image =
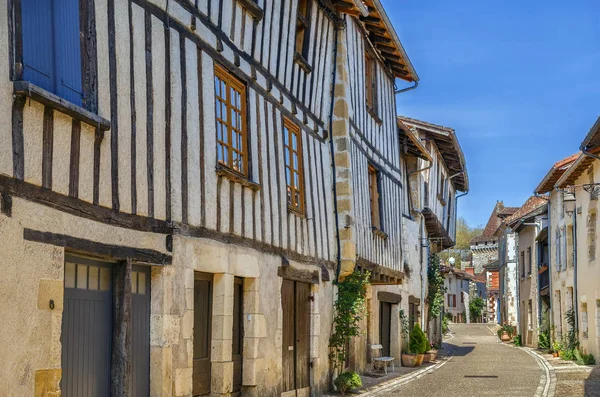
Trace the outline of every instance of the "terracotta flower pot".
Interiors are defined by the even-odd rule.
[[[511,338],[510,337],[506,331],[504,331],[501,336],[501,340],[502,342],[506,342],[510,341]]]
[[[415,366],[420,366],[423,362],[424,358],[424,354],[418,354],[416,359],[416,363]]]
[[[404,352],[401,356],[402,366],[407,367],[412,367],[416,366],[417,356],[418,355],[408,354],[404,354]]]
[[[437,350],[433,349],[435,350],[431,350],[425,353],[424,356],[423,362],[425,363],[429,363],[430,362],[435,361],[435,360],[437,356]]]
[[[559,352],[552,352],[552,356],[556,358],[557,357],[559,357]]]

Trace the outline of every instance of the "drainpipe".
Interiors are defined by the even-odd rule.
[[[458,203],[458,199],[465,196],[469,193],[469,192],[468,188],[466,191],[460,194],[455,196],[454,215],[454,221],[455,225],[454,232],[454,240],[456,243],[456,231],[457,213]]]
[[[394,92],[396,95],[401,93],[416,89],[418,86],[418,81],[414,81],[414,85],[403,89],[395,90]]]
[[[337,71],[338,39],[340,29],[336,23],[335,25],[336,38],[334,46],[333,63],[334,66],[332,76],[331,99],[329,123],[329,139],[330,147],[333,184],[333,192],[334,216],[336,232],[337,255],[336,259],[337,265],[335,276],[335,278],[332,284],[337,285],[339,280],[339,276],[341,269],[341,242],[339,234],[339,217],[337,201],[336,176],[335,155],[332,133],[333,123],[333,112],[335,100],[335,91]]]
[[[597,155],[590,152],[585,149],[583,151],[582,149],[582,154],[583,154],[589,157],[593,158],[597,160],[600,160],[600,156]]]
[[[548,205],[548,234],[547,238],[548,244],[548,270],[549,284],[548,291],[550,300],[549,313],[549,331],[551,332],[552,328],[552,324],[554,324],[553,307],[552,303],[553,299],[552,278],[552,260],[551,262],[552,254],[552,240],[551,236],[552,228],[552,212],[551,203],[549,200]]]

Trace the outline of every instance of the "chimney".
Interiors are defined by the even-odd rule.
[[[474,276],[474,267],[467,267],[463,270],[465,270],[465,272],[473,276]]]

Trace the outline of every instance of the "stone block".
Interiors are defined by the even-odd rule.
[[[356,246],[353,242],[349,241],[344,241],[342,247],[342,258],[345,259],[355,259],[356,257]]]
[[[214,340],[214,338],[211,342],[211,362],[226,362],[232,360],[232,340]]]
[[[150,340],[151,346],[158,346],[162,347],[171,345],[179,342],[181,327],[181,320],[179,316],[174,315],[156,314],[152,314],[150,321]]]
[[[242,385],[247,386],[254,386],[258,385],[260,376],[264,366],[264,359],[243,359],[242,378]]]
[[[237,276],[246,278],[247,277],[256,278],[260,277],[260,270],[257,256],[251,254],[243,253],[232,251],[229,257],[229,270],[228,272]]]
[[[311,315],[310,330],[310,335],[320,335],[320,315],[316,314],[312,314],[314,315]]]
[[[266,327],[266,321],[264,315],[260,314],[249,314],[244,317],[244,332],[245,336],[259,338],[267,336]]]
[[[186,310],[181,319],[181,337],[184,339],[189,339],[193,338],[194,320],[194,310]]]
[[[314,336],[310,336],[310,353],[309,353],[311,358],[315,358],[319,357],[320,351],[319,347],[320,337],[317,335],[312,335]]]
[[[234,276],[231,274],[227,274],[221,273],[223,274],[215,274],[213,281],[213,296],[229,296],[233,297],[234,291],[233,284],[234,286]]]
[[[174,386],[176,397],[183,396],[189,396],[192,392],[192,378],[193,368],[179,368],[175,370]]]
[[[62,369],[43,369],[35,371],[35,376],[34,397],[61,397],[60,383],[62,374]]]
[[[150,348],[150,397],[172,397],[173,386],[172,382],[173,378],[172,363],[172,351],[171,347],[153,347]]]
[[[216,295],[213,297],[212,310],[212,315],[232,315],[233,311],[234,301],[233,296],[221,295]]]
[[[193,289],[194,287],[194,270],[190,268],[186,268],[184,269],[183,270],[183,276],[182,274],[183,280],[184,288],[189,289]]]
[[[259,292],[260,290],[260,279],[258,278],[245,278],[243,284],[243,291],[246,292],[250,292],[254,291],[255,292]]]
[[[231,393],[233,386],[233,362],[213,362],[211,365],[211,393],[222,394]]]
[[[232,340],[233,334],[233,315],[215,315],[212,319],[212,340]]]
[[[342,152],[340,153],[336,153],[335,156],[335,164],[336,166],[345,167],[350,167],[350,156],[349,152]]]
[[[243,312],[246,314],[252,314],[261,313],[260,308],[260,293],[255,291],[251,291],[249,292],[245,292],[243,298],[243,306],[244,304]]]
[[[256,338],[244,337],[243,342],[243,360],[250,359],[260,358],[260,338]]]
[[[63,308],[64,292],[64,284],[63,280],[56,280],[42,279],[39,280],[38,295],[38,309],[43,310],[52,310],[62,312]],[[53,309],[50,308],[50,300],[52,300],[54,305]]]

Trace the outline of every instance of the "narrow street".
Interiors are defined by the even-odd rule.
[[[496,338],[488,328],[486,324],[455,324],[451,326],[451,338],[445,342],[455,352],[450,360],[440,367],[429,374],[394,389],[378,395],[387,397],[398,396],[415,396],[438,395],[455,397],[488,396],[517,396],[522,397],[535,396],[543,374],[535,358],[522,350],[498,343]]]

